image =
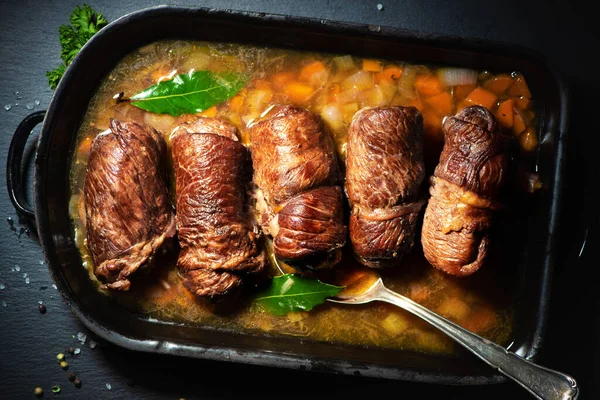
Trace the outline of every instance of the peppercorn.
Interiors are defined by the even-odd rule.
[[[82,386],[82,382],[80,378],[76,378],[73,383],[76,388],[80,388]]]
[[[69,347],[67,351],[68,351],[69,354],[74,354],[75,349],[73,348],[75,347]]]
[[[45,305],[43,304],[39,304],[38,306],[38,310],[41,314],[45,314],[47,310]]]
[[[62,353],[58,353],[56,357],[59,362],[61,362],[65,359],[65,355]]]
[[[70,382],[74,382],[76,378],[76,375],[72,372],[68,374],[68,379]]]
[[[68,369],[68,363],[65,361],[61,361],[60,364],[61,368],[65,370]]]
[[[43,389],[40,387],[36,387],[34,391],[35,396],[40,397],[42,397],[44,392],[43,393]]]

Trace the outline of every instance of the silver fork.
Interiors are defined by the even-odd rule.
[[[406,297],[386,288],[380,276],[374,272],[363,275],[362,279],[350,284],[334,298],[327,299],[333,303],[348,304],[363,304],[375,301],[380,301],[389,303],[399,307],[417,316],[437,328],[488,364],[529,391],[538,399],[545,400],[559,400],[577,399],[579,390],[575,380],[566,374],[537,365],[502,347],[465,329]]]

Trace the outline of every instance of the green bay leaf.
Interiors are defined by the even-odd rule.
[[[315,306],[323,303],[327,298],[332,297],[339,293],[344,287],[327,284],[315,279],[303,277],[295,274],[286,274],[273,278],[269,287],[258,294],[254,301],[271,313],[277,315],[285,315],[286,313],[298,311],[310,311]]]
[[[192,71],[187,74],[176,75],[172,80],[160,82],[138,93],[131,97],[132,104],[147,111],[160,114],[169,114],[173,116],[178,116],[184,114],[193,114],[201,112],[215,105],[222,103],[235,95],[244,87],[248,80],[245,75],[237,73],[214,73],[210,71]]]

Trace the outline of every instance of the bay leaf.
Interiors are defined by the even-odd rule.
[[[237,94],[246,84],[248,80],[245,75],[237,73],[216,73],[209,71],[190,71],[190,73],[177,75],[171,80],[160,82],[132,96],[130,100],[137,107],[154,113],[178,116],[184,114],[193,114],[201,112],[215,105],[222,103]]]
[[[254,301],[260,305],[269,312],[276,315],[285,315],[286,313],[298,311],[310,311],[317,305],[322,304],[328,297],[332,297],[339,293],[345,287],[327,284],[312,278],[308,278],[295,274],[285,274],[273,278],[269,287],[258,294]]]

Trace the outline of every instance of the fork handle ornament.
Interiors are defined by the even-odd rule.
[[[575,380],[566,374],[537,365],[502,347],[463,328],[431,311],[417,303],[386,288],[382,287],[377,294],[377,299],[400,307],[414,314],[434,326],[453,339],[482,360],[506,376],[512,379],[533,394],[538,400],[574,400],[578,398],[579,390]]]

